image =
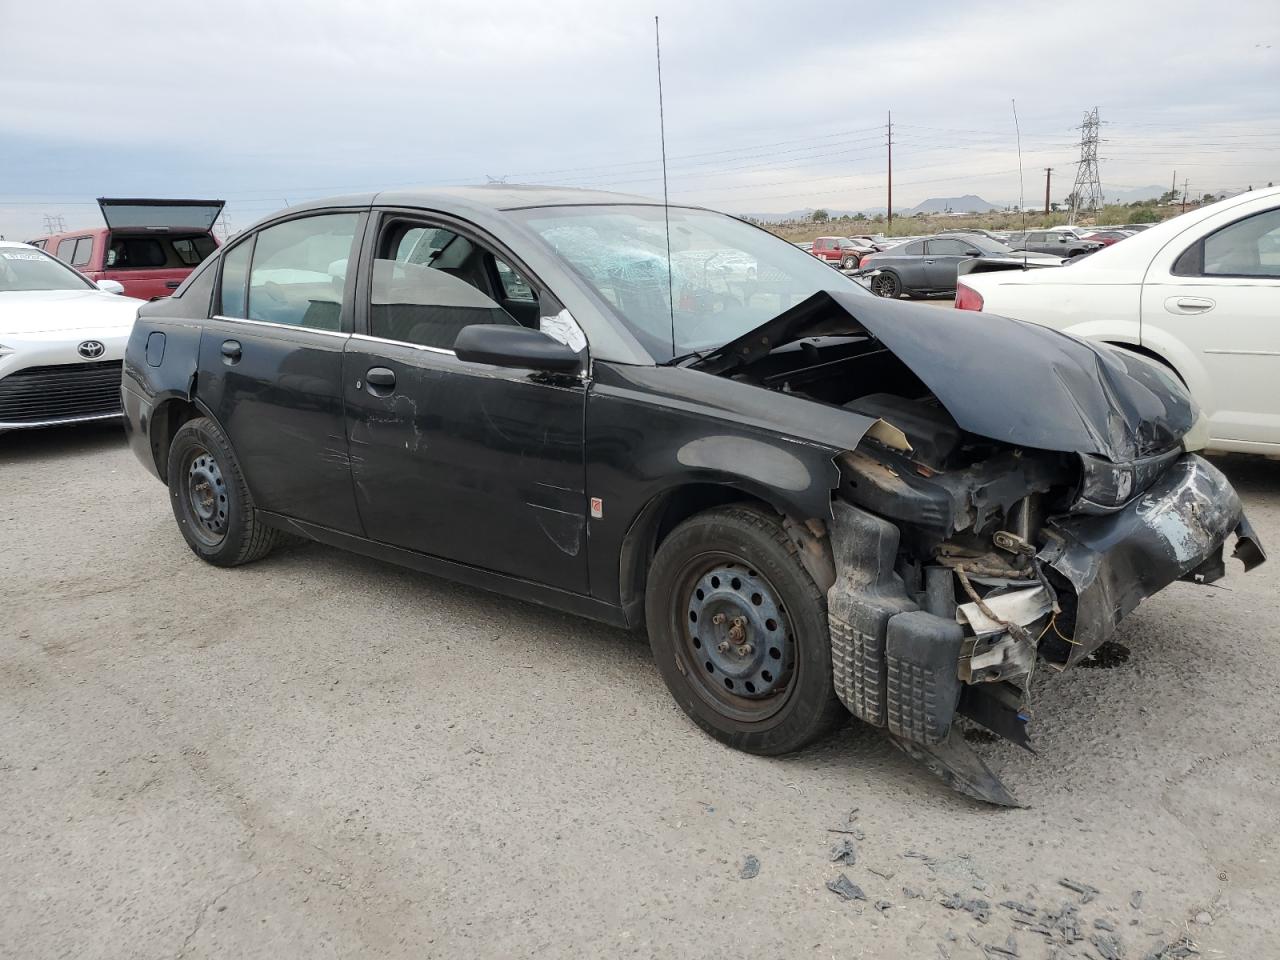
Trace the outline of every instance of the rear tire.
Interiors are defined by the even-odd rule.
[[[871,291],[878,296],[890,299],[896,299],[902,295],[903,287],[900,279],[896,273],[886,271],[872,278]]]
[[[167,467],[171,504],[182,535],[196,556],[214,565],[230,567],[254,561],[266,555],[277,544],[279,533],[256,520],[251,497],[237,461],[223,432],[212,419],[201,417],[186,422],[179,428],[170,446]]]
[[[776,518],[749,507],[729,506],[698,514],[681,524],[663,542],[650,567],[645,600],[649,639],[658,670],[675,700],[691,719],[714,738],[733,747],[753,754],[774,755],[796,751],[827,733],[847,715],[835,694],[832,677],[831,646],[825,597],[795,556],[795,547]],[[730,639],[736,620],[742,633]]]
[[[858,259],[855,257],[845,257],[841,263],[841,268],[847,270],[855,269],[858,265]]]

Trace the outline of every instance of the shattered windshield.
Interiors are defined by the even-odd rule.
[[[822,289],[867,291],[821,261],[765,231],[728,216],[708,211],[670,207],[670,276],[668,270],[666,223],[662,206],[620,205],[537,208],[512,212],[540,235],[599,296],[610,304],[621,321],[659,363],[718,347],[757,327]]]

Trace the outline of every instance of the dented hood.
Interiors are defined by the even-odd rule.
[[[980,312],[942,309],[880,299],[848,291],[821,291],[693,364],[710,372],[725,373],[761,357],[775,348],[802,338],[866,332],[882,343],[928,387],[962,430],[997,441],[1039,449],[1090,454],[1121,463],[1174,447],[1192,426],[1198,413],[1186,391],[1152,362],[1037,325]]]

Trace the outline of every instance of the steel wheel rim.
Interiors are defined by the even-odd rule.
[[[225,537],[228,529],[229,507],[225,481],[215,458],[205,448],[197,447],[190,451],[186,459],[186,479],[184,489],[184,507],[196,536],[208,545],[218,545]]]
[[[740,558],[725,553],[704,554],[690,561],[682,572],[676,593],[675,624],[687,678],[699,698],[730,719],[748,723],[764,721],[782,709],[794,687],[797,661],[794,625],[776,590],[766,577]]]

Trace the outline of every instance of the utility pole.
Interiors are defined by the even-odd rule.
[[[1046,175],[1045,196],[1044,213],[1049,214],[1051,209],[1050,188],[1052,168],[1047,166],[1045,169]]]
[[[887,171],[888,175],[887,182],[888,186],[887,207],[887,224],[886,229],[891,227],[893,215],[892,208],[892,127],[891,110],[888,110],[888,117],[887,130],[888,140]]]
[[[1187,192],[1188,186],[1188,179],[1184,178],[1181,212],[1185,212],[1187,207],[1187,202],[1188,196]]]
[[[1176,168],[1173,172],[1173,179],[1171,184],[1171,188],[1170,195],[1176,197],[1177,193],[1177,185]]]

